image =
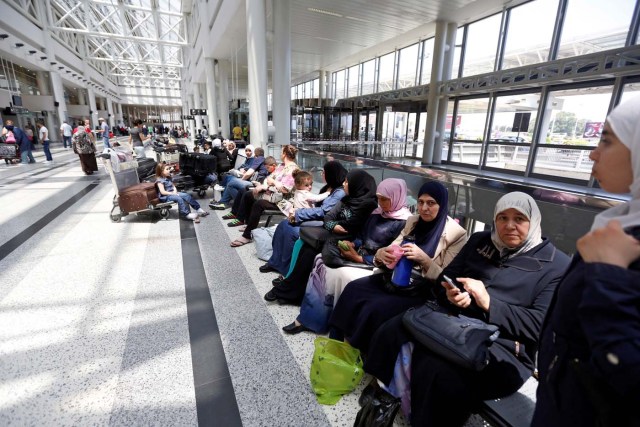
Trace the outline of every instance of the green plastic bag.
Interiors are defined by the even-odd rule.
[[[333,405],[339,401],[342,395],[352,392],[360,382],[364,373],[362,361],[359,350],[352,347],[347,343],[323,337],[317,337],[314,342],[315,349],[311,366],[310,378],[312,387],[320,404]]]

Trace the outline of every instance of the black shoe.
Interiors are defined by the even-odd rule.
[[[282,276],[280,276],[275,279],[272,280],[272,284],[274,287],[279,285],[284,281],[284,277]]]
[[[274,292],[273,293],[273,289],[272,289],[264,295],[264,299],[269,302],[273,302],[277,300],[278,299]]]
[[[295,321],[290,324],[283,327],[283,331],[287,333],[292,335],[297,334],[301,332],[307,331],[311,331],[310,329],[301,324],[300,325],[296,325]]]
[[[277,270],[275,269],[268,264],[270,263],[266,263],[258,268],[261,273],[275,272]]]

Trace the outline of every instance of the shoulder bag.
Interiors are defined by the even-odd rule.
[[[301,227],[299,232],[299,236],[302,241],[306,244],[312,247],[316,252],[320,252],[324,244],[333,234],[332,232],[328,230],[321,226],[317,227]]]
[[[489,347],[497,338],[499,334],[498,327],[487,323],[481,320],[461,315],[452,314],[432,301],[428,301],[425,305],[410,309],[403,315],[403,323],[405,327],[413,336],[415,340],[433,352],[451,363],[479,372],[489,364]]]

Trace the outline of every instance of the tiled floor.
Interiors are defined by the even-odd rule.
[[[295,319],[298,308],[267,303],[262,298],[275,274],[260,274],[253,244],[235,249],[228,245],[240,232],[224,225],[218,210],[197,224],[178,220],[175,208],[168,221],[146,215],[129,215],[117,224],[109,221],[113,190],[104,170],[87,178],[80,169],[78,159],[71,151],[53,147],[54,165],[0,166],[0,370],[0,425],[113,426],[149,425],[352,426],[357,410],[357,397],[368,380],[367,376],[356,391],[333,406],[318,405],[308,383],[314,334],[285,335],[280,328]],[[400,416],[395,424],[406,425]]]

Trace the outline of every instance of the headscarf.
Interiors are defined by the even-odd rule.
[[[324,176],[326,183],[321,192],[326,191],[326,188],[330,188],[333,190],[342,187],[347,175],[347,170],[337,161],[330,161],[325,164],[323,168],[324,172]]]
[[[493,223],[491,231],[491,238],[494,245],[500,252],[500,256],[510,258],[528,251],[542,242],[541,221],[541,213],[534,199],[530,196],[522,192],[512,192],[506,194],[499,199],[494,210]],[[498,214],[510,208],[514,209],[526,216],[529,220],[529,230],[526,239],[521,245],[516,248],[508,248],[498,235],[495,220]]]
[[[388,212],[384,212],[381,207],[376,208],[371,214],[379,214],[384,218],[403,220],[407,220],[411,214],[411,213],[406,206],[406,197],[407,189],[405,180],[394,178],[389,178],[384,180],[378,185],[376,194],[382,196],[391,200],[391,210]]]
[[[251,157],[255,157],[255,151],[254,146],[249,144],[245,146],[245,150],[248,149],[251,150]],[[246,155],[246,151],[245,151],[245,155]],[[249,156],[246,157],[249,158]]]
[[[214,138],[212,142],[212,147],[217,148],[215,147],[220,148],[221,146],[221,140],[218,138]]]
[[[607,121],[615,134],[618,138],[631,152],[631,166],[633,174],[633,181],[630,187],[632,198],[630,201],[606,210],[597,215],[592,226],[592,230],[598,228],[604,227],[610,220],[618,220],[624,228],[640,225],[640,119],[640,96],[637,96],[632,99],[621,104],[614,109],[608,116]]]
[[[86,133],[86,128],[85,130],[84,126],[78,126],[76,131],[76,134],[80,135],[84,133]]]
[[[341,202],[353,210],[356,211],[362,208],[369,208],[372,203],[375,208],[376,203],[376,186],[375,179],[363,169],[354,169],[347,173],[346,179],[348,184],[348,190],[349,194],[342,199]],[[369,212],[373,210],[372,206]]]
[[[438,246],[441,237],[445,227],[448,215],[448,190],[439,182],[435,181],[431,181],[424,184],[420,189],[418,193],[418,200],[422,195],[427,194],[433,198],[439,204],[439,211],[435,218],[430,222],[424,221],[420,216],[413,230],[416,245],[422,249],[428,256],[433,257]]]

